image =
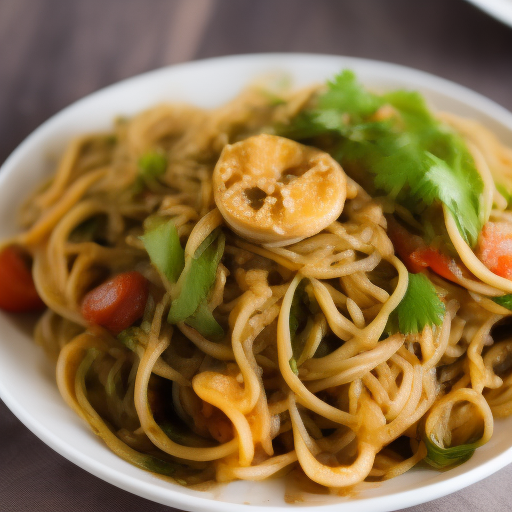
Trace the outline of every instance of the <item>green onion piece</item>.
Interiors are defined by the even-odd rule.
[[[166,156],[159,152],[155,151],[151,151],[143,155],[138,161],[139,175],[145,179],[154,179],[164,174],[167,168],[168,161]]]
[[[299,371],[298,370],[297,363],[294,357],[292,357],[291,359],[290,357],[289,363],[291,370],[295,375],[298,375]]]
[[[424,460],[431,466],[439,470],[449,469],[459,465],[470,459],[474,452],[480,445],[478,442],[445,448],[438,445],[435,441],[433,435],[429,438],[425,437],[424,440],[427,450],[427,455]]]
[[[218,231],[215,239],[211,241],[207,247],[202,250],[201,254],[197,257],[188,258],[186,262],[185,267],[178,280],[178,284],[180,292],[176,299],[172,302],[168,317],[168,322],[174,324],[184,321],[193,315],[201,304],[206,298],[211,288],[215,281],[217,269],[223,254],[225,245],[225,235],[220,231]]]
[[[184,251],[181,246],[178,234],[177,229],[172,220],[146,231],[141,238],[148,253],[152,263],[171,283],[175,283],[178,279],[184,267]]]

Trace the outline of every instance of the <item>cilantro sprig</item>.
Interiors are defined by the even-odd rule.
[[[428,325],[441,325],[445,312],[445,306],[438,296],[434,286],[424,274],[413,274],[409,273],[409,280],[407,290],[403,298],[399,304],[390,315],[386,326],[386,330],[390,335],[399,332],[403,334],[408,334],[419,333]]]
[[[288,125],[276,128],[280,134],[296,140],[307,140],[331,152],[348,170],[355,169],[355,178],[366,182],[370,178],[376,193],[382,192],[391,196],[413,213],[419,215],[429,206],[436,202],[444,203],[452,214],[462,236],[470,246],[475,246],[484,221],[480,199],[483,192],[483,183],[465,143],[460,136],[432,116],[422,96],[415,92],[400,90],[381,95],[373,94],[360,85],[351,71],[345,70],[327,84],[327,91],[319,96],[315,106],[304,110]],[[390,107],[390,115],[380,117],[375,114],[386,104]]]

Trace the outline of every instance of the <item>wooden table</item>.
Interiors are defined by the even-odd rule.
[[[0,163],[39,124],[65,106],[91,92],[122,79],[154,68],[185,61],[228,54],[279,51],[328,53],[363,57],[394,62],[425,70],[465,85],[512,109],[512,29],[494,20],[462,0],[173,0],[0,0]],[[42,512],[68,511],[81,512],[134,511],[161,512],[171,510],[119,490],[83,471],[53,452],[28,431],[0,401],[0,509],[5,512],[37,511]],[[510,486],[512,470],[510,466],[483,481],[445,498],[409,509],[414,512],[491,510],[498,512],[512,509]]]

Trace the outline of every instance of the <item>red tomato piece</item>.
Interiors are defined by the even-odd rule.
[[[411,273],[418,273],[428,266],[412,259],[411,255],[420,249],[424,249],[428,247],[420,236],[413,235],[394,219],[391,216],[388,220],[388,231],[387,233],[393,244],[395,251]]]
[[[410,259],[417,264],[423,267],[430,267],[434,272],[448,280],[457,282],[457,277],[455,273],[460,269],[455,261],[451,258],[441,253],[438,250],[428,247],[414,251],[410,256]]]
[[[120,274],[103,283],[86,294],[82,303],[81,312],[87,322],[101,326],[116,334],[129,327],[143,315],[149,292],[149,282],[138,272],[133,271]]]
[[[46,308],[46,306],[39,296],[35,287],[31,272],[27,264],[22,251],[15,246],[7,246],[0,254],[0,309],[10,312],[19,313],[40,311]]]
[[[477,256],[487,268],[497,275],[508,279],[512,279],[512,226],[506,222],[487,222],[483,228],[479,240],[476,252]]]
[[[420,236],[412,234],[394,219],[389,217],[388,222],[388,234],[394,246],[396,252],[411,273],[418,273],[429,267],[434,272],[446,279],[454,282],[458,282],[457,276],[465,274],[465,269],[453,259],[446,255],[441,253],[436,249],[429,247]]]

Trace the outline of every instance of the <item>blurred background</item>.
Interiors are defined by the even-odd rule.
[[[262,52],[307,52],[337,54],[389,61],[430,72],[472,88],[512,110],[512,28],[494,19],[464,0],[84,0],[0,0],[0,163],[4,161],[17,145],[39,124],[70,103],[96,90],[125,78],[160,67],[187,61],[231,54]],[[121,491],[89,475],[54,453],[32,436],[0,401],[0,509],[4,512],[73,510],[77,512],[135,511],[162,512],[172,510]],[[483,503],[492,504],[495,512],[512,508],[506,481],[512,478],[510,466],[484,481],[448,497],[409,510],[414,512],[483,510]]]

